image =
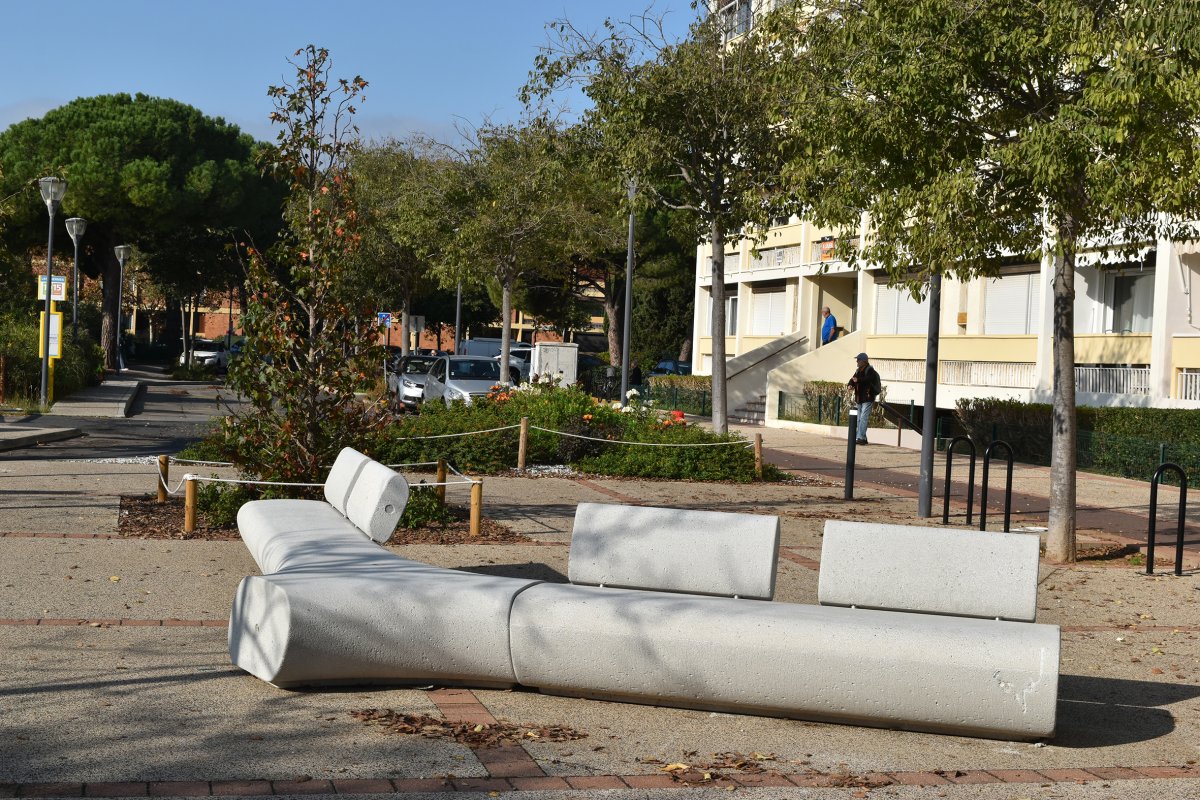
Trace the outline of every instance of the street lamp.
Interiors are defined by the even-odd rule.
[[[114,337],[116,345],[117,363],[117,370],[119,374],[125,368],[120,343],[122,316],[123,277],[125,263],[133,249],[127,245],[119,245],[114,247],[114,252],[119,263],[118,300],[117,304],[116,329]]]
[[[56,177],[45,177],[38,180],[39,190],[49,212],[49,226],[47,256],[46,287],[42,348],[43,354],[41,369],[40,399],[43,407],[48,405],[49,391],[50,333],[52,306],[52,264],[54,233],[53,220],[67,188],[67,181]]]
[[[76,217],[66,219],[65,224],[74,246],[74,262],[72,282],[72,338],[74,342],[77,338],[77,322],[78,288],[79,273],[78,268],[78,253],[79,241],[85,233],[87,223],[86,219]]]
[[[628,403],[628,396],[629,386],[632,290],[634,253],[635,218],[633,204],[636,193],[636,179],[630,178],[627,184],[627,194],[630,205],[628,225],[626,281],[625,290],[624,326],[622,345],[621,383],[621,403],[624,408]]]

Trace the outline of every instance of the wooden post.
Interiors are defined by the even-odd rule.
[[[482,499],[483,493],[482,480],[475,480],[472,484],[471,489],[470,512],[470,536],[479,536],[481,531]]]
[[[447,472],[447,467],[445,459],[438,459],[436,470],[436,481],[439,485],[435,488],[440,504],[445,505]]]
[[[190,475],[185,475],[185,500],[184,523],[184,534],[190,534],[194,532],[196,521],[197,491],[196,481],[194,477]]]
[[[517,472],[523,474],[525,471],[527,453],[529,422],[529,418],[525,416],[521,418],[520,425],[519,443],[517,467]]]
[[[159,480],[157,488],[157,503],[165,503],[168,497],[167,488],[167,484],[169,480],[169,469],[170,457],[167,455],[158,455],[158,468]]]
[[[754,464],[755,474],[758,479],[762,480],[764,475],[763,470],[762,437],[762,433],[756,433],[754,441]]]

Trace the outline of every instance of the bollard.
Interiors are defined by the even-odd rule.
[[[844,499],[849,500],[853,499],[854,468],[857,442],[857,420],[858,410],[851,408],[848,413],[849,424],[848,429],[848,440],[846,462]]]
[[[470,536],[480,536],[481,528],[482,502],[483,493],[481,480],[475,480],[472,484],[471,490],[470,509]]]
[[[517,472],[523,474],[525,470],[528,440],[529,420],[528,416],[523,416],[520,422],[519,443],[517,465]]]
[[[196,523],[197,491],[197,483],[193,475],[184,475],[185,487],[184,534],[190,534],[194,532]]]
[[[447,467],[445,459],[438,459],[436,470],[436,481],[439,485],[435,488],[440,504],[444,506],[446,493]]]
[[[754,443],[754,464],[755,474],[758,480],[763,480],[763,474],[762,433],[756,433]]]
[[[165,503],[168,497],[167,490],[167,486],[169,479],[169,469],[170,457],[167,455],[158,455],[158,468],[159,480],[157,488],[157,503]]]

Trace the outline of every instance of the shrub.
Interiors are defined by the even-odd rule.
[[[398,524],[401,527],[410,530],[426,526],[432,523],[443,524],[453,521],[453,515],[439,497],[435,487],[424,485],[424,481],[411,487],[408,501]]]
[[[0,317],[0,354],[4,359],[4,373],[0,378],[4,383],[4,395],[9,403],[35,404],[40,400],[41,366],[38,335],[39,331],[38,316],[26,313],[14,313]],[[103,373],[101,350],[82,327],[76,340],[69,325],[64,330],[63,356],[54,362],[53,395],[57,400],[98,382]]]
[[[197,508],[213,527],[227,527],[235,524],[238,510],[247,502],[257,498],[258,494],[250,487],[244,485],[209,482],[200,482],[197,488]]]

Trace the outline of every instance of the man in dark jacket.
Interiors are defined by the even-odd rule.
[[[880,375],[869,363],[869,359],[867,353],[858,353],[857,358],[857,369],[848,382],[858,406],[857,430],[856,439],[858,444],[867,444],[867,432],[869,418],[877,397],[882,390]]]

